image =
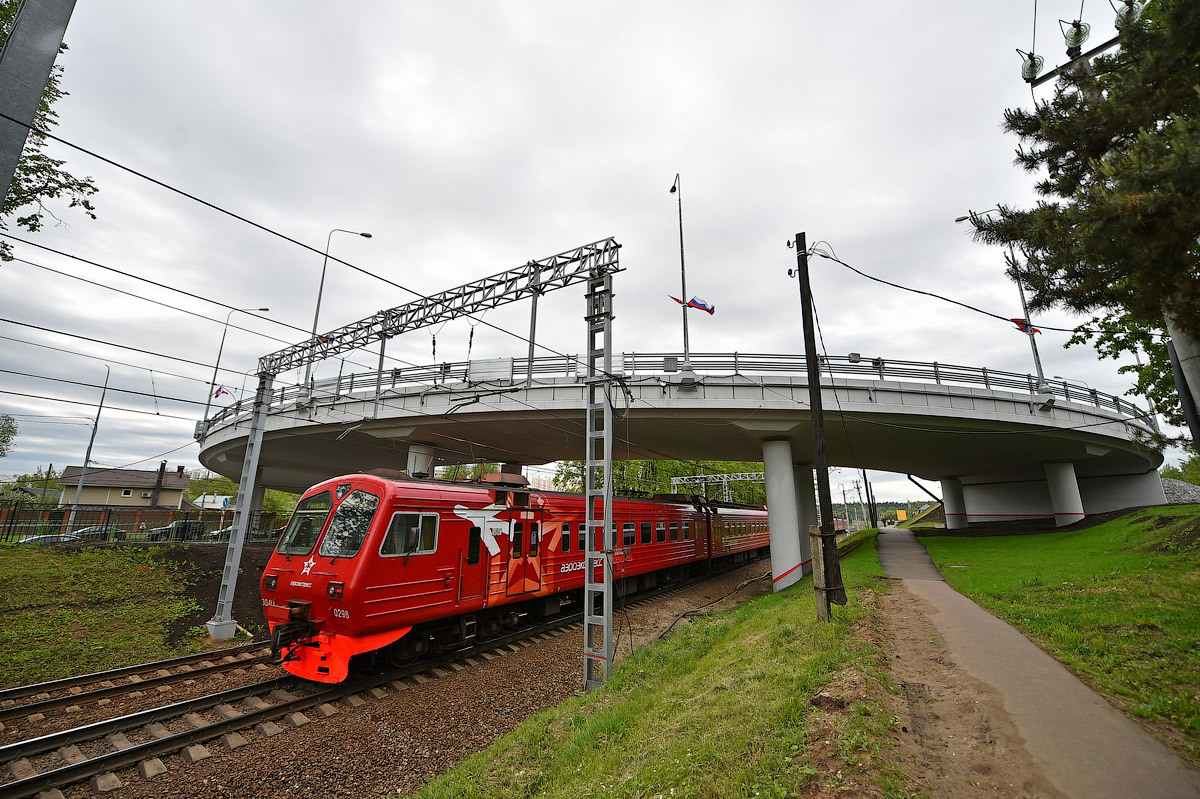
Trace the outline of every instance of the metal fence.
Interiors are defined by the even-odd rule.
[[[425,389],[434,390],[447,385],[489,386],[522,384],[528,379],[569,377],[582,380],[585,370],[576,355],[533,358],[496,359],[488,362],[488,370],[479,369],[480,362],[459,362],[397,368],[357,374],[343,374],[306,385],[281,386],[272,392],[270,403],[273,408],[293,403],[330,403],[368,400],[386,391]],[[1149,419],[1149,414],[1129,401],[1068,380],[1049,379],[1040,388],[1034,375],[962,365],[851,356],[819,356],[823,381],[838,378],[929,383],[940,385],[971,386],[1053,396],[1074,403],[1091,405],[1133,419]],[[774,374],[807,377],[805,356],[801,354],[692,353],[689,360],[692,369],[700,378]],[[622,353],[613,368],[628,377],[661,377],[679,373],[684,362],[682,353]],[[253,402],[246,398],[218,411],[209,421],[209,430],[231,422],[250,410]]]
[[[0,506],[0,543],[13,543],[42,538],[47,543],[54,543],[53,538],[69,536],[87,541],[108,542],[144,542],[168,544],[228,542],[232,528],[233,512],[228,510],[178,510],[144,507],[78,506],[72,524],[70,507],[21,502],[2,502]],[[288,519],[288,514],[260,511],[251,515],[248,541],[275,542]]]

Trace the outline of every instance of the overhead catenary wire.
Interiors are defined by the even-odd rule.
[[[12,117],[0,111],[0,117],[58,143],[75,150],[199,204],[251,226],[263,232],[281,239],[372,278],[409,293],[420,299],[429,300],[427,295],[332,255],[325,250],[319,249],[250,219],[148,175],[53,134],[48,131]],[[564,354],[542,344],[530,341],[520,334],[483,321],[481,316],[478,322],[488,327],[555,355],[565,358]]]

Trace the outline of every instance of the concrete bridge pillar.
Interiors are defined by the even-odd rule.
[[[1044,466],[1056,526],[1063,526],[1071,524],[1084,518],[1084,509],[1073,462],[1047,462]]]
[[[961,529],[966,528],[968,524],[962,484],[958,478],[944,478],[940,480],[947,529]]]
[[[770,531],[770,551],[773,579],[773,589],[777,592],[795,583],[804,576],[804,560],[801,547],[800,515],[796,481],[790,442],[786,440],[768,440],[763,442],[763,456]]]
[[[810,526],[818,524],[818,515],[814,484],[814,468],[806,464],[795,464],[795,486],[797,497],[800,546],[800,555],[803,564],[802,572],[806,574],[812,571],[812,554]]]

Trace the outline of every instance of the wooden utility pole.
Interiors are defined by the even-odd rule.
[[[815,463],[820,521],[818,534],[813,537],[814,581],[818,619],[824,621],[832,620],[831,604],[846,605],[847,599],[840,568],[829,481],[822,408],[820,377],[820,366],[816,351],[806,241],[804,232],[796,234],[797,266],[796,273],[799,279],[810,410],[813,428]]]

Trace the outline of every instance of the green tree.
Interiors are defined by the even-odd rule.
[[[98,190],[91,177],[77,178],[62,168],[66,162],[49,156],[44,152],[47,142],[43,134],[58,124],[53,105],[67,94],[59,84],[64,69],[57,64],[52,70],[34,122],[15,172],[9,192],[0,206],[0,229],[8,230],[7,221],[15,215],[15,225],[31,232],[40,230],[47,216],[62,223],[46,205],[47,201],[66,200],[69,208],[79,208],[90,218],[96,218],[95,209],[90,199]],[[7,40],[22,0],[0,0],[0,48]],[[0,260],[11,260],[11,245],[6,241],[0,241]],[[67,51],[67,46],[63,43],[59,52]]]
[[[1200,485],[1200,455],[1191,457],[1189,460],[1183,462],[1179,467],[1170,466],[1162,468],[1160,471],[1161,477],[1175,479],[1197,485]]]
[[[1132,331],[1171,328],[1178,348],[1183,338],[1200,339],[1200,85],[1200,4],[1187,0],[1160,0],[1146,20],[1123,28],[1121,47],[1060,78],[1052,100],[1036,103],[1034,110],[1010,109],[1005,112],[1005,128],[1020,137],[1016,163],[1041,176],[1034,186],[1041,197],[1032,209],[1022,210],[1001,206],[995,216],[973,218],[979,240],[1015,247],[1022,257],[1009,257],[1009,274],[1030,288],[1033,311],[1060,305],[1078,313],[1093,313],[1111,322],[1110,336],[1100,332],[1092,344],[1101,350],[1119,345],[1117,328],[1124,324]],[[1151,358],[1157,382],[1170,384],[1161,359]]]
[[[12,443],[18,433],[18,427],[16,422],[11,415],[4,414],[0,414],[0,458],[6,456],[11,449]]]
[[[704,474],[710,475],[763,472],[763,463],[757,462],[694,461],[655,460],[649,461],[619,460],[613,462],[613,489],[615,494],[626,496],[647,495],[672,492],[671,477],[687,477]],[[569,460],[560,462],[556,470],[555,483],[560,490],[582,493],[584,484],[583,475],[584,461]],[[747,504],[765,504],[765,488],[760,482],[740,481],[731,484],[731,501]],[[701,494],[700,486],[685,486],[676,493]],[[715,483],[707,487],[708,498],[722,498]]]

